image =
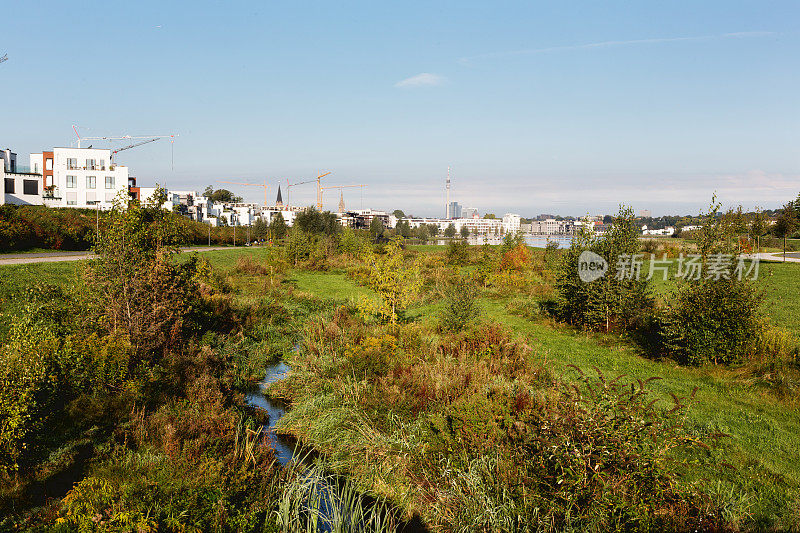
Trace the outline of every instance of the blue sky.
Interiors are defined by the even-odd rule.
[[[798,73],[800,4],[793,2],[395,2],[279,2],[95,2],[14,2],[6,6],[0,48],[10,59],[0,66],[0,143],[24,154],[73,142],[72,123],[85,135],[176,133],[173,171],[168,140],[119,154],[143,186],[162,183],[174,188],[202,188],[219,180],[280,182],[313,178],[318,171],[330,171],[329,184],[367,183],[362,205],[426,215],[444,214],[444,179],[448,165],[453,169],[452,199],[486,212],[582,214],[613,212],[620,202],[658,213],[692,213],[707,205],[715,190],[726,205],[774,207],[800,193],[800,118]],[[293,201],[312,203],[315,190],[309,186],[293,188]],[[348,206],[362,206],[359,188],[344,193]],[[260,188],[236,189],[255,202],[264,197]],[[326,207],[335,208],[339,194],[326,193]]]

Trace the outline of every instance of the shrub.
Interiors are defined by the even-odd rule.
[[[640,320],[650,314],[653,304],[649,294],[648,281],[641,279],[634,267],[634,255],[639,250],[638,232],[635,228],[633,210],[622,207],[610,230],[604,237],[597,237],[584,230],[574,238],[570,249],[565,253],[557,270],[556,279],[557,296],[553,310],[559,320],[589,329],[607,331],[612,329],[633,330],[639,325]],[[591,251],[602,257],[608,265],[605,275],[591,282],[583,282],[579,276],[579,258],[584,251]],[[619,266],[625,267],[617,272],[613,271]]]
[[[480,315],[480,309],[477,302],[478,292],[476,287],[466,279],[461,278],[457,283],[452,284],[445,289],[444,300],[444,306],[439,318],[439,326],[442,331],[456,332],[461,331],[465,328]]]
[[[740,363],[745,359],[759,337],[761,330],[760,304],[762,297],[749,280],[739,280],[734,275],[729,279],[704,279],[683,284],[673,295],[662,319],[661,334],[666,352],[682,363],[695,365],[709,362],[727,364]]]
[[[469,259],[469,246],[466,241],[461,240],[457,241],[451,241],[448,245],[445,259],[447,264],[458,266],[468,263]]]

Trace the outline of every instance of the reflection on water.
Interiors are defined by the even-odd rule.
[[[247,395],[246,402],[250,405],[258,407],[267,411],[269,415],[269,425],[264,427],[265,433],[269,435],[270,441],[280,465],[285,465],[292,459],[295,448],[293,440],[286,436],[276,434],[274,430],[276,423],[286,411],[286,405],[282,402],[268,398],[263,394],[271,384],[283,378],[292,369],[285,362],[281,361],[267,368],[265,377],[259,384],[258,390]]]
[[[545,248],[548,242],[556,242],[559,248],[565,249],[570,247],[572,240],[572,236],[566,235],[538,235],[524,234],[523,236],[527,245],[532,247]],[[495,235],[472,235],[467,238],[467,243],[471,245],[481,245],[485,244],[494,245],[499,245],[503,244],[503,237]],[[447,245],[451,240],[439,239],[435,241],[437,245]]]

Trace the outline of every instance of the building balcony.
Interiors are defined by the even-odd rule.
[[[63,199],[60,190],[56,187],[52,186],[48,186],[43,190],[42,194],[42,198],[46,201],[50,200],[54,201]]]

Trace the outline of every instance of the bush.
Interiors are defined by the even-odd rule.
[[[457,241],[451,241],[448,245],[445,259],[447,264],[458,266],[468,263],[469,259],[469,246],[466,241],[461,240]]]
[[[730,279],[706,279],[684,284],[673,296],[662,317],[661,334],[666,352],[680,362],[695,365],[709,362],[725,364],[733,364],[743,362],[754,347],[762,329],[760,307],[762,297],[749,280],[739,280],[733,275]]]
[[[604,237],[598,237],[584,230],[574,238],[572,245],[563,256],[556,275],[557,297],[553,307],[554,314],[561,321],[592,330],[635,330],[643,319],[650,315],[653,305],[647,281],[642,280],[633,266],[634,255],[639,250],[638,231],[634,225],[633,211],[629,208],[621,208],[609,232]],[[579,276],[579,258],[584,251],[591,251],[603,258],[609,267],[605,275],[591,282],[583,282]],[[618,272],[614,270],[619,266],[628,267]]]
[[[439,326],[442,331],[456,332],[461,331],[465,328],[480,315],[480,309],[477,302],[478,292],[477,288],[470,282],[462,278],[459,282],[452,284],[446,288],[444,296],[444,306],[439,318]]]

